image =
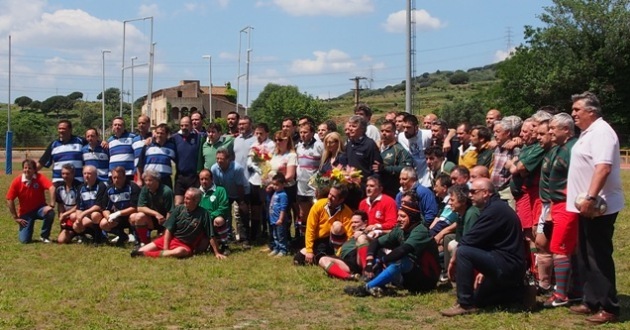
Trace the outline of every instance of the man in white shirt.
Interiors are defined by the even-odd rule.
[[[587,315],[586,321],[596,324],[619,322],[620,307],[616,287],[614,258],[612,258],[614,225],[619,212],[624,206],[624,197],[620,174],[620,147],[617,135],[608,123],[603,120],[601,105],[596,95],[588,91],[578,95],[573,95],[572,116],[576,125],[582,132],[571,151],[571,155],[567,183],[567,211],[579,213],[578,264],[580,275],[584,282],[583,304],[570,307],[572,312]],[[586,194],[584,198],[577,199],[579,194]],[[607,204],[606,208],[600,207],[600,202]]]
[[[432,143],[432,134],[430,130],[418,128],[419,123],[417,118],[411,114],[406,114],[403,120],[404,134],[398,134],[398,142],[411,154],[414,161],[414,167],[418,175],[419,183],[426,187],[431,187],[431,181],[424,152]]]

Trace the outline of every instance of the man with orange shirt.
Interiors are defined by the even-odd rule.
[[[19,241],[22,243],[31,243],[35,220],[40,219],[44,221],[41,230],[41,241],[45,243],[51,243],[49,238],[54,218],[55,189],[50,180],[37,172],[37,166],[34,160],[27,159],[22,162],[23,171],[22,174],[14,179],[6,195],[7,204],[10,212],[14,220],[19,226]],[[48,190],[50,198],[50,204],[46,204],[45,191]],[[15,198],[19,200],[19,207],[16,213]]]

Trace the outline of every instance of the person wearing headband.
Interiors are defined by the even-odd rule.
[[[422,214],[415,203],[409,203],[403,202],[398,212],[397,225],[392,231],[371,242],[369,246],[364,271],[365,277],[372,278],[367,284],[356,287],[350,286],[343,289],[348,295],[363,297],[371,295],[377,297],[383,295],[383,289],[386,284],[394,282],[397,278],[402,278],[402,287],[415,294],[429,291],[435,288],[440,274],[437,245],[435,241],[429,234],[428,230],[422,223]],[[374,275],[381,267],[385,267],[375,278]],[[387,254],[382,255],[386,249],[392,250]]]

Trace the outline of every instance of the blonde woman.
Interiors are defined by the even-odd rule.
[[[324,150],[321,159],[320,168],[319,170],[321,174],[323,174],[329,171],[334,167],[338,165],[342,165],[343,166],[347,165],[347,159],[345,153],[345,142],[339,133],[335,132],[331,132],[325,136],[324,141]]]

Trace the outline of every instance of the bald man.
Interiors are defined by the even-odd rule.
[[[449,262],[448,269],[449,279],[457,283],[457,303],[452,307],[441,312],[443,316],[449,317],[479,312],[477,307],[512,302],[523,297],[524,290],[523,281],[526,266],[521,224],[518,216],[507,204],[500,199],[492,182],[486,178],[473,180],[469,193],[472,204],[480,210],[479,218],[462,237],[457,250]]]
[[[437,120],[438,119],[437,115],[436,115],[432,113],[425,115],[422,122],[423,124],[424,129],[431,130],[433,122]]]
[[[490,109],[487,114],[486,116],[485,123],[486,121],[486,126],[492,130],[494,126],[495,121],[501,120],[502,116],[500,111],[496,109]]]
[[[475,165],[470,171],[470,182],[474,181],[475,179],[482,178],[489,178],[490,174],[488,168],[482,165]]]

